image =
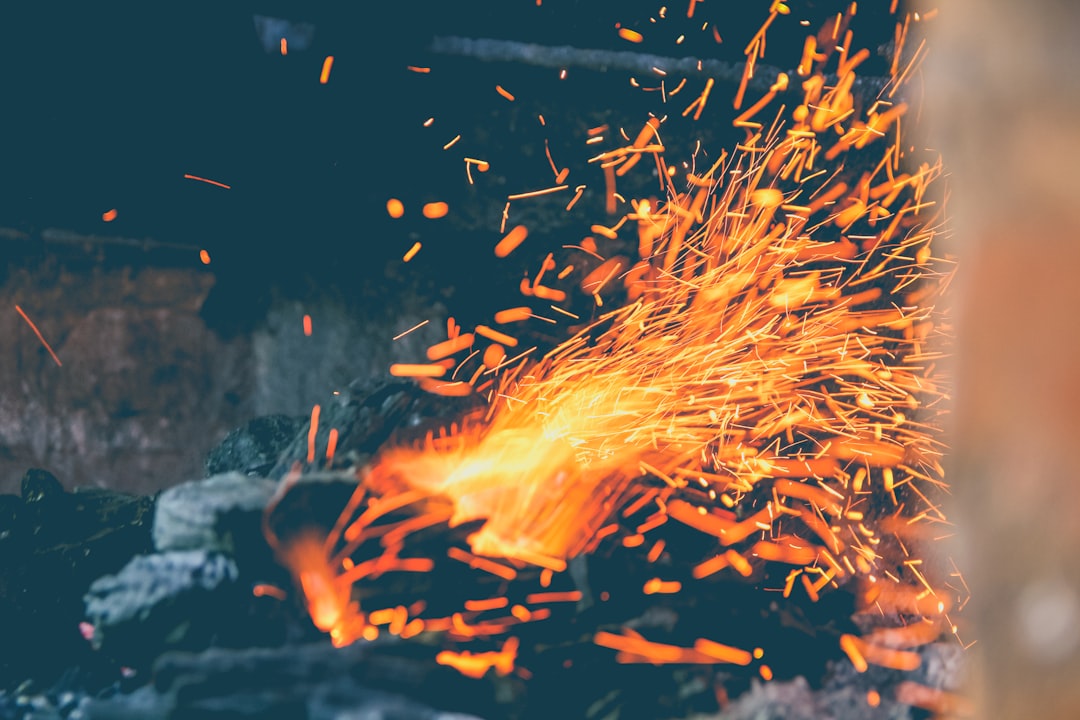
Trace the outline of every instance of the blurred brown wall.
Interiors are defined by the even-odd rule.
[[[953,295],[958,342],[951,478],[955,491],[950,512],[960,529],[956,557],[973,591],[969,617],[974,619],[975,690],[980,704],[978,718],[1040,718],[1048,720],[1080,719],[1080,466],[1080,104],[1080,4],[1071,0],[953,0],[941,4],[940,15],[928,24],[930,54],[925,67],[928,142],[942,151],[948,169],[953,236],[949,247],[961,260]]]

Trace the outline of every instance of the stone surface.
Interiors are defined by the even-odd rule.
[[[0,492],[13,492],[25,467],[46,467],[73,486],[97,486],[149,494],[203,473],[205,452],[250,418],[262,415],[306,416],[336,390],[344,391],[354,379],[385,379],[390,362],[421,359],[427,346],[445,337],[445,309],[402,278],[389,277],[352,293],[350,301],[339,300],[332,287],[309,287],[302,302],[287,298],[258,298],[249,321],[221,332],[213,318],[236,309],[233,299],[208,315],[204,305],[216,281],[212,268],[194,264],[179,268],[114,266],[88,255],[80,262],[52,260],[36,267],[0,268],[0,306],[21,306],[64,364],[58,367],[28,324],[15,312],[0,313],[0,335],[8,339],[0,354]],[[225,455],[210,458],[210,474],[230,469],[258,473],[274,463],[275,429],[264,423],[233,437]],[[303,331],[303,316],[312,317],[313,333],[307,337]],[[394,337],[425,320],[429,323],[395,341]],[[401,294],[388,301],[391,286]],[[287,431],[283,420],[276,430]]]
[[[96,489],[87,489],[65,494],[58,480],[44,470],[29,470],[22,482],[25,498],[0,494],[0,639],[0,689],[30,677],[46,682],[73,666],[82,666],[91,676],[107,663],[93,657],[77,626],[84,616],[81,597],[93,579],[119,569],[134,553],[150,551],[151,499]]]
[[[111,268],[94,264],[68,268],[55,262],[13,270],[0,288],[0,304],[7,308],[19,303],[64,364],[58,367],[25,320],[12,310],[0,314],[0,336],[8,339],[0,349],[0,461],[0,491],[11,491],[27,466],[47,467],[73,486],[97,486],[149,492],[199,474],[205,449],[251,414],[250,342],[241,337],[226,342],[208,330],[197,312],[214,279],[201,269]]]
[[[135,556],[118,574],[102,576],[92,583],[85,597],[86,618],[93,626],[93,644],[130,666],[141,666],[153,659],[166,647],[187,648],[205,646],[227,620],[229,614],[219,609],[234,607],[238,592],[236,585],[238,571],[235,563],[225,555],[198,550]]]
[[[275,481],[234,472],[177,485],[162,492],[156,503],[153,531],[154,545],[158,552],[189,550],[222,551],[231,552],[234,548],[234,535],[244,531],[257,536],[262,512],[277,486]]]
[[[230,472],[265,476],[277,462],[281,453],[295,437],[304,425],[306,419],[280,415],[271,415],[256,418],[229,433],[219,445],[209,452],[205,463],[207,476]]]

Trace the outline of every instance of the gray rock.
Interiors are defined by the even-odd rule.
[[[254,524],[256,531],[259,517],[276,488],[274,481],[237,473],[229,473],[178,485],[163,492],[157,502],[153,530],[154,545],[158,552],[192,550],[231,552],[233,548],[232,533],[238,525],[235,515],[250,515],[248,525]],[[232,521],[226,524],[222,521],[229,516]]]
[[[231,607],[237,595],[238,568],[229,557],[200,550],[136,556],[117,574],[104,576],[94,581],[84,597],[86,616],[94,628],[93,643],[95,648],[108,650],[122,661],[137,666],[166,647],[203,647],[218,631],[218,626],[227,622],[227,613],[214,609]]]
[[[228,472],[265,476],[276,463],[282,452],[297,435],[306,424],[306,418],[295,418],[284,415],[271,415],[256,418],[229,433],[221,443],[208,454],[206,461],[206,475],[211,476]]]

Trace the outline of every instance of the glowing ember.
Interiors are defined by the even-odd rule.
[[[854,579],[863,605],[918,617],[918,622],[863,638],[844,634],[839,644],[859,671],[871,663],[904,670],[919,664],[911,648],[937,638],[952,602],[923,575],[903,539],[913,526],[946,522],[932,495],[943,484],[936,416],[944,391],[935,367],[940,320],[933,303],[950,279],[951,267],[932,253],[941,218],[927,188],[941,173],[940,163],[901,172],[900,122],[909,106],[890,99],[913,68],[896,63],[885,93],[865,109],[853,94],[856,69],[870,53],[854,50],[850,31],[838,42],[855,12],[855,5],[806,40],[797,72],[803,93],[789,116],[763,122],[759,113],[798,82],[784,73],[734,121],[746,138],[702,171],[666,165],[661,118],[650,118],[628,144],[593,156],[605,179],[603,197],[609,214],[626,204],[615,184],[646,157],[666,192],[666,201],[640,200],[615,225],[593,224],[592,233],[611,241],[636,232],[637,257],[598,255],[593,238],[581,243],[591,269],[574,282],[550,254],[534,277],[521,280],[522,295],[548,301],[556,313],[575,284],[600,307],[614,298],[621,302],[540,358],[531,348],[507,360],[518,338],[482,324],[465,333],[451,321],[446,340],[428,348],[428,364],[393,364],[391,375],[420,378],[424,387],[443,394],[487,393],[487,410],[418,445],[385,448],[372,465],[359,471],[360,485],[332,531],[323,539],[304,535],[282,547],[282,557],[297,578],[314,622],[341,643],[369,636],[378,624],[352,601],[351,585],[388,571],[422,571],[423,559],[399,557],[413,529],[478,523],[467,539],[470,551],[451,547],[448,557],[510,582],[529,565],[560,573],[572,557],[592,551],[612,537],[626,547],[648,546],[650,563],[666,550],[656,530],[671,521],[700,533],[702,552],[691,573],[697,581],[725,571],[749,578],[766,562],[793,566],[780,590],[785,597],[799,591],[814,601],[831,587]],[[763,656],[701,637],[692,648],[652,642],[628,630],[594,636],[623,662],[749,663]],[[508,623],[537,620],[547,609],[477,599],[450,618],[423,620],[423,630],[446,629],[461,637],[505,632]],[[438,660],[470,675],[510,671],[518,646],[513,637],[497,653],[441,653]],[[746,47],[746,68],[733,105],[741,109],[768,29],[789,8],[773,1],[767,19]],[[685,593],[687,583],[656,576],[641,589],[645,594]],[[527,595],[527,606],[578,601],[581,593],[554,591]],[[511,254],[529,234],[518,224],[494,247],[498,258]],[[366,539],[382,537],[383,554],[355,565],[350,556]],[[715,87],[711,78],[682,114],[699,120]],[[535,318],[528,306],[496,312],[497,325]],[[844,160],[875,143],[884,150],[873,162]],[[508,196],[513,201],[569,189],[563,184]],[[590,129],[588,143],[605,143],[607,127]],[[641,34],[620,27],[620,38],[641,43]],[[501,611],[501,620],[477,620],[478,612]],[[403,636],[414,625],[401,618],[394,629]],[[394,511],[412,517],[381,524]],[[761,663],[757,673],[769,680],[773,670]]]

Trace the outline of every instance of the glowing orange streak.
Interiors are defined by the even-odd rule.
[[[527,238],[528,230],[524,225],[516,225],[496,246],[494,252],[496,256],[502,258],[507,256],[514,250]]]
[[[583,595],[581,591],[573,591],[549,592],[528,594],[525,599],[527,604],[536,604],[566,602],[579,602]]]
[[[750,652],[726,645],[704,638],[698,638],[694,644],[694,649],[703,654],[711,657],[721,662],[744,666],[749,665],[752,660],[752,656]]]
[[[350,553],[359,544],[363,530],[380,517],[418,501],[424,497],[420,493],[412,491],[406,491],[396,495],[386,496],[373,500],[367,509],[345,529],[343,536],[348,544],[335,558],[335,564]]]
[[[186,179],[190,179],[206,183],[212,185],[220,187],[226,189],[231,189],[231,186],[220,182],[197,176],[189,174],[185,174],[182,176]]]
[[[418,364],[396,363],[390,366],[389,371],[392,376],[399,377],[442,377],[446,372],[447,368],[441,365],[427,364]]]
[[[38,328],[21,308],[17,303],[14,307],[17,312],[29,326],[43,346],[47,351],[57,366],[63,366],[57,355],[49,344],[45,339]]]
[[[337,441],[338,441],[338,432],[336,428],[331,428],[329,432],[325,457],[327,466],[329,467],[333,460],[335,454]]]
[[[321,405],[315,404],[312,409],[309,426],[308,437],[307,439],[308,443],[307,462],[310,464],[314,462],[316,451],[316,442]]]
[[[509,602],[508,598],[504,597],[499,597],[480,600],[471,600],[464,603],[465,610],[473,612],[480,612],[503,608],[508,606]]]
[[[508,347],[516,347],[518,343],[517,339],[511,336],[493,329],[484,325],[477,325],[475,329],[476,334]]]
[[[473,333],[465,333],[451,339],[436,344],[429,347],[427,351],[427,355],[428,359],[433,361],[442,359],[468,348],[474,344],[475,338]]]
[[[283,601],[287,598],[287,594],[281,589],[275,586],[263,583],[255,585],[252,589],[252,592],[255,597],[272,597],[278,600]]]
[[[616,661],[622,663],[648,663],[652,664],[681,663],[707,664],[726,663],[740,664],[744,658],[739,650],[715,643],[710,645],[709,641],[705,641],[703,647],[713,652],[699,650],[696,643],[693,649],[649,641],[635,634],[619,635],[606,632],[598,632],[594,637],[594,643],[599,646],[618,650]],[[624,629],[628,634],[634,631]]]
[[[659,578],[652,578],[645,583],[643,587],[643,593],[647,595],[656,594],[671,594],[678,593],[682,588],[682,583],[678,581],[664,581]]]
[[[792,481],[785,479],[779,479],[774,484],[775,491],[780,494],[808,501],[835,516],[840,515],[841,511],[836,498],[822,488],[812,485]]]
[[[519,639],[512,637],[506,640],[501,650],[478,653],[446,651],[442,651],[436,655],[436,663],[454,668],[464,675],[477,679],[481,678],[490,670],[494,669],[495,673],[500,676],[505,676],[512,672],[519,644]]]
[[[921,204],[922,183],[908,186],[916,199],[894,214],[885,233],[814,245],[806,234],[823,225],[886,218],[869,204],[873,174],[849,189],[832,174],[802,205],[786,204],[766,173],[779,129],[748,139],[744,155],[723,168],[724,194],[712,195],[715,180],[704,180],[695,198],[673,199],[666,212],[649,215],[670,224],[662,264],[638,263],[626,285],[640,300],[602,320],[615,326],[592,337],[589,329],[530,368],[514,367],[516,377],[498,381],[485,429],[460,432],[460,452],[444,443],[437,452],[390,452],[378,463],[405,485],[452,500],[456,522],[488,518],[489,524],[468,539],[474,552],[549,566],[586,548],[608,529],[630,469],[640,467],[675,486],[705,477],[738,491],[717,500],[756,514],[744,521],[670,500],[667,514],[734,543],[779,527],[793,513],[834,552],[840,552],[839,530],[853,535],[854,552],[837,560],[824,547],[802,548],[800,538],[763,540],[753,547],[762,559],[823,565],[789,577],[785,593],[798,578],[812,598],[845,571],[869,573],[877,566],[872,531],[850,504],[851,492],[863,492],[857,469],[849,491],[845,463],[881,468],[864,491],[899,490],[916,475],[891,483],[887,474],[903,460],[907,443],[921,440],[917,427],[891,428],[887,406],[910,407],[905,391],[936,392],[920,364],[933,361],[919,349],[930,315],[896,310],[851,312],[850,306],[879,299],[882,289],[844,294],[859,283],[891,278],[904,285],[919,277],[913,270],[899,271],[925,240],[901,238]],[[851,114],[850,73],[813,110],[816,122],[827,128]],[[775,164],[804,183],[826,171],[812,171],[817,146],[812,142],[786,148],[792,159]],[[694,575],[728,566],[745,575],[753,571],[746,558],[731,549],[695,568]],[[740,495],[765,478],[775,499],[764,507]],[[797,264],[838,257],[858,260],[809,274]],[[875,121],[872,116],[842,143],[844,150],[873,135]],[[644,544],[643,531],[668,516],[655,512],[626,540]],[[748,50],[747,78],[764,47],[763,33]],[[849,502],[834,532],[817,508],[837,515],[846,498]],[[806,83],[808,103],[824,89],[819,76]],[[526,294],[548,294],[538,278],[522,283]],[[681,662],[700,662],[700,653],[675,647]],[[792,480],[816,477],[837,480],[822,488]],[[810,216],[834,201],[839,205],[825,221]],[[459,618],[452,629],[463,634],[479,632]],[[623,650],[621,661],[648,661],[645,655]],[[777,207],[800,216],[773,223]],[[906,333],[909,346],[878,329]],[[537,449],[527,462],[517,463],[527,447]],[[801,127],[806,128],[810,110],[802,108]],[[793,498],[789,507],[780,504],[781,495]],[[932,483],[936,471],[922,467]]]
[[[495,322],[499,324],[504,324],[524,321],[533,316],[530,307],[521,307],[509,308],[495,313],[494,318]]]
[[[799,547],[788,544],[783,544],[765,541],[759,541],[752,547],[750,552],[763,560],[798,565],[808,565],[814,562],[818,556],[818,548],[806,545]]]
[[[475,569],[479,569],[509,581],[516,579],[517,573],[514,569],[485,558],[482,558],[455,547],[450,547],[447,552],[448,557],[464,563]]]
[[[540,196],[560,192],[567,189],[570,186],[563,184],[539,190],[516,194],[509,195],[507,200],[517,200]]]

